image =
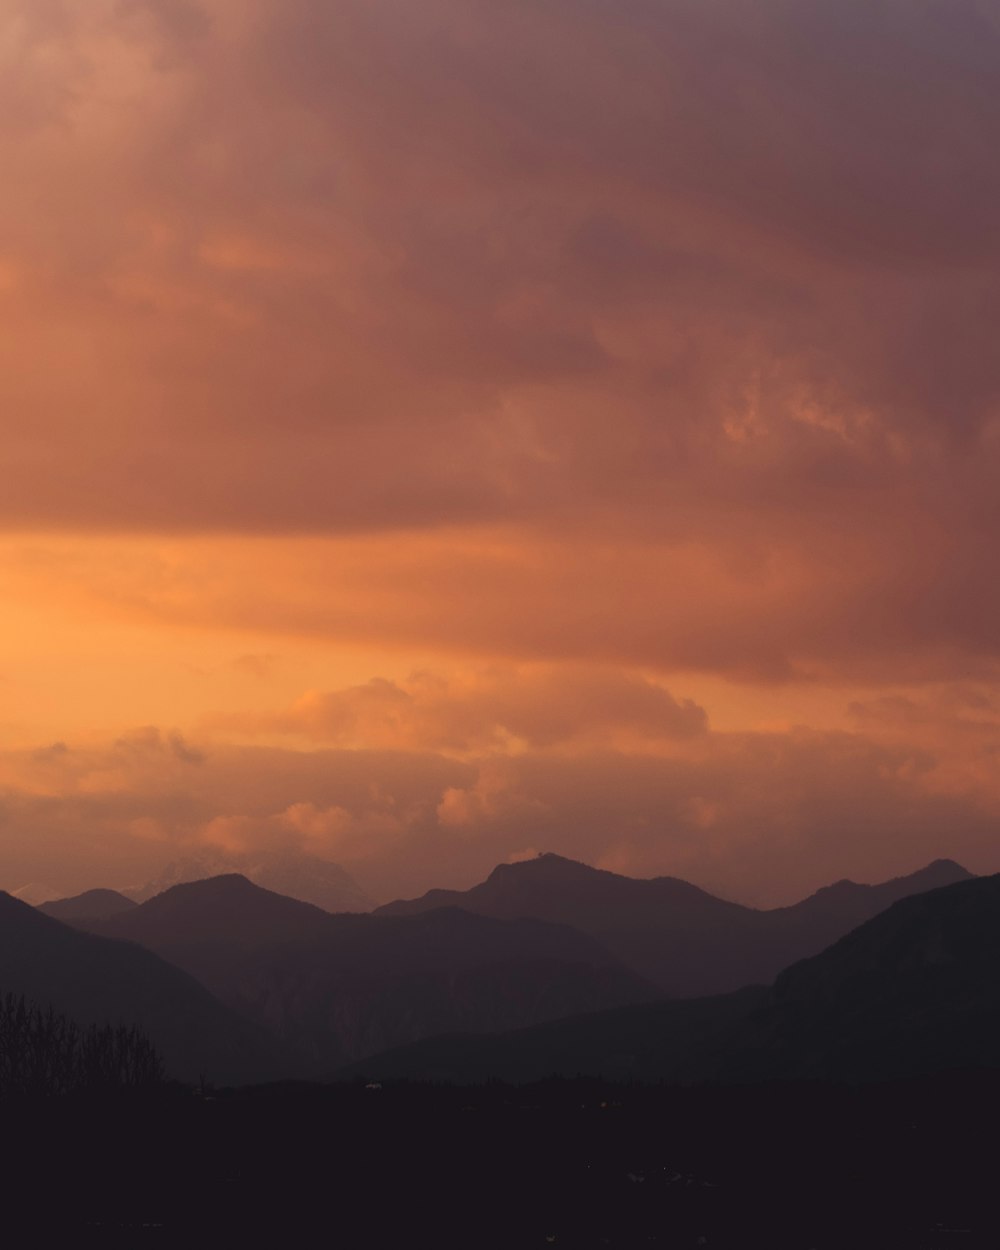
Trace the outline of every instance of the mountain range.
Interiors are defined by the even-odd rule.
[[[1000,1068],[1000,877],[972,879],[900,900],[817,956],[798,962],[779,976],[772,988],[753,987],[722,996],[633,1006],[486,1038],[454,1037],[432,1039],[345,1069],[341,1076],[462,1082],[539,1080],[556,1073],[642,1081],[755,1083],[788,1079],[854,1081],[890,1080],[939,1072]]]
[[[417,900],[398,901],[376,909],[376,915],[404,916],[447,906],[506,920],[529,916],[571,926],[595,938],[632,969],[672,997],[692,997],[727,992],[753,983],[769,984],[782,969],[817,952],[901,898],[969,878],[971,874],[951,860],[938,860],[912,875],[871,886],[841,880],[792,906],[763,911],[722,900],[683,880],[670,877],[636,879],[600,870],[551,853],[532,860],[498,866],[484,882],[466,891],[433,890]]]
[[[872,887],[841,881],[790,907],[761,911],[728,902],[673,877],[637,881],[550,854],[500,868],[466,892],[438,891],[362,914],[337,914],[266,889],[235,873],[174,886],[139,904],[111,891],[95,891],[34,909],[3,895],[12,926],[0,980],[73,1016],[143,1022],[176,1074],[208,1071],[227,1081],[249,1079],[249,1072],[325,1079],[335,1072],[479,1079],[580,1071],[648,1079],[769,1079],[776,1076],[892,1070],[892,1020],[910,1018],[928,993],[947,1015],[958,1001],[943,978],[903,978],[902,951],[935,951],[936,900],[955,891],[981,912],[992,887],[949,860],[939,860],[917,873]],[[980,988],[989,965],[956,930],[944,947],[944,969],[965,969]],[[13,934],[27,915],[43,927],[53,954],[35,960],[30,942]],[[203,1049],[218,1040],[218,1054],[193,1062],[198,1036]],[[865,1042],[869,1025],[884,1058]],[[891,997],[905,983],[913,1001]],[[988,922],[983,920],[984,951],[991,951]],[[883,1002],[897,1002],[897,1014],[881,1012]]]
[[[447,907],[411,917],[335,914],[260,888],[238,874],[176,886],[140,905],[98,918],[81,916],[72,922],[88,931],[142,946],[192,975],[223,1002],[276,1035],[313,1075],[325,1075],[350,1059],[450,1029],[495,1030],[539,1022],[567,1014],[656,998],[657,990],[609,954],[594,938],[568,927],[534,919],[500,920]]]

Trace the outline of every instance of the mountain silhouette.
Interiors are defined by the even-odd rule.
[[[787,938],[792,956],[789,963],[819,952],[848,932],[877,915],[901,899],[975,878],[954,860],[938,859],[909,875],[870,885],[843,880],[822,888],[799,903],[765,913]],[[794,949],[797,940],[803,949]]]
[[[37,910],[55,919],[70,922],[78,920],[101,920],[133,909],[137,905],[134,901],[116,891],[107,889],[92,889],[76,896],[54,900],[37,905]]]
[[[203,880],[177,885],[146,901],[116,915],[102,918],[99,930],[106,935],[128,939],[158,951],[223,944],[231,947],[252,948],[274,943],[309,938],[328,931],[331,915],[320,908],[257,886],[240,874],[233,873]]]
[[[193,978],[139,946],[84,933],[0,891],[0,988],[42,1005],[48,1005],[81,1025],[136,1025],[148,1036],[165,1060],[169,1076],[192,1081],[202,1077],[220,1083],[246,1082],[287,1072],[289,1064],[280,1047],[264,1033],[219,1002]]]
[[[873,1079],[924,1074],[935,1070],[1000,1066],[1000,874],[963,882],[902,900],[819,955],[793,966],[780,976],[774,986],[775,1029],[789,1069],[794,1075],[806,1077],[833,1075]]]
[[[794,906],[763,911],[722,900],[687,882],[671,877],[636,879],[604,871],[551,853],[532,860],[498,866],[484,882],[466,891],[433,890],[418,899],[390,903],[376,910],[377,915],[412,915],[435,907],[454,906],[483,915],[509,919],[531,917],[570,925],[596,938],[621,960],[673,998],[723,993],[749,984],[770,983],[788,964],[816,953],[899,898],[971,877],[960,865],[943,859],[912,875],[870,887],[844,881],[821,890]]]
[[[1000,1066],[1000,879],[999,875],[968,880],[901,899],[823,952],[786,969],[771,988],[751,987],[731,994],[684,1001],[647,1004],[596,1013],[487,1038],[453,1036],[428,1040],[347,1068],[342,1075],[464,1081],[541,1079],[553,1074],[658,1081],[760,1082],[787,1079],[873,1081]]]
[[[139,902],[143,902],[177,885],[201,881],[223,875],[240,874],[259,886],[302,902],[306,902],[332,913],[361,913],[371,911],[375,902],[365,894],[348,872],[339,865],[315,856],[289,851],[238,853],[214,850],[171,862],[152,880],[130,892]]]
[[[77,922],[90,931],[140,944],[193,975],[218,998],[271,1031],[296,1050],[318,1075],[328,1074],[347,1060],[450,1029],[499,1030],[594,1009],[655,998],[658,990],[619,962],[596,939],[567,927],[533,919],[508,921],[448,908],[408,917],[333,914],[257,887],[242,876],[231,875],[175,887],[129,911],[100,921]]]

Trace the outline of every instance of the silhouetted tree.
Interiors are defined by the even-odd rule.
[[[154,1085],[164,1078],[164,1066],[151,1041],[136,1027],[104,1025],[84,1028],[53,1010],[29,1003],[23,996],[8,994],[0,997],[0,1098],[62,1094],[85,1091],[133,1088]]]

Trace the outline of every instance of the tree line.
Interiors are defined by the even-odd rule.
[[[83,1026],[49,1008],[31,1003],[23,997],[10,993],[0,996],[0,1099],[68,1094],[89,1091],[107,1091],[150,1086],[164,1079],[164,1064],[152,1043],[137,1027],[121,1025]]]

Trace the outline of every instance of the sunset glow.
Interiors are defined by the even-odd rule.
[[[879,881],[949,855],[976,873],[1000,871],[1000,581],[1000,354],[997,350],[1000,172],[999,17],[991,4],[873,6],[869,0],[512,1],[282,0],[0,0],[0,588],[0,887],[127,888],[198,848],[298,847],[342,864],[376,900],[475,883],[497,863],[548,850],[636,876],[673,874],[745,903],[785,903],[839,877]]]

